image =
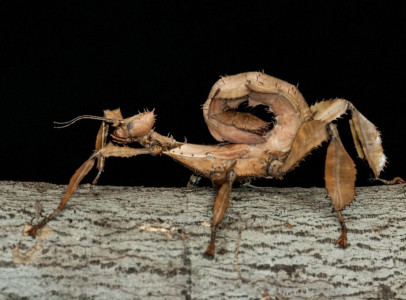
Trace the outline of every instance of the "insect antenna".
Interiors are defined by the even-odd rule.
[[[104,117],[95,116],[89,115],[81,115],[83,116],[79,116],[69,121],[63,122],[58,122],[54,121],[53,123],[58,126],[54,126],[54,128],[65,128],[80,120],[84,119],[88,119],[99,120],[111,123],[116,123],[122,121],[122,120],[115,119],[111,119]]]

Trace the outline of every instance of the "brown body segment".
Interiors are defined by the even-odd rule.
[[[225,177],[225,173],[233,164],[233,168],[236,178],[241,179],[257,176],[258,177],[266,177],[269,175],[267,169],[268,165],[267,161],[270,156],[254,145],[239,144],[219,145],[207,145],[185,144],[162,153],[181,163],[193,171],[207,178],[212,179],[216,179],[221,172]]]

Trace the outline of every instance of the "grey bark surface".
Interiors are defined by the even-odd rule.
[[[66,187],[42,183],[0,182],[0,299],[68,299],[72,298],[99,299],[281,299],[406,299],[406,185],[364,187],[356,189],[356,201],[343,212],[348,228],[348,248],[344,250],[333,245],[340,233],[340,225],[323,188],[236,188],[232,192],[230,205],[217,234],[215,260],[206,259],[202,255],[210,239],[210,223],[215,195],[214,189],[204,188],[187,189],[99,186],[81,185],[62,213],[48,225],[53,231],[40,245],[39,255],[29,264],[16,263],[12,249],[18,246],[21,252],[26,252],[35,245],[35,240],[21,235],[25,222],[31,222],[43,208],[43,215],[49,214],[57,205]]]

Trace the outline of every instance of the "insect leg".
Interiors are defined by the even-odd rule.
[[[201,178],[201,176],[200,176],[195,173],[191,175],[189,180],[187,184],[187,188],[193,188],[200,182]]]
[[[102,122],[102,123],[99,130],[97,135],[95,149],[99,150],[105,147],[107,139],[109,126],[106,122]],[[105,163],[106,159],[104,156],[100,156],[97,160],[97,167],[99,171],[92,183],[93,185],[97,184],[101,175],[104,170]]]
[[[400,177],[395,177],[391,180],[387,180],[379,178],[375,179],[387,185],[389,185],[405,183],[405,181]]]
[[[329,127],[331,134],[331,140],[327,152],[325,164],[325,180],[326,188],[334,206],[334,211],[341,211],[344,207],[348,205],[353,201],[355,194],[355,189],[356,171],[355,166],[350,156],[349,156],[342,143],[335,125],[329,123]]]
[[[30,236],[35,237],[38,230],[47,224],[51,220],[61,211],[63,210],[66,204],[76,190],[77,187],[82,180],[94,166],[94,160],[100,157],[130,157],[142,154],[153,154],[153,149],[137,148],[133,148],[116,146],[110,143],[107,146],[94,153],[94,154],[79,167],[71,178],[68,186],[64,196],[62,197],[58,206],[50,215],[44,218],[41,222],[37,224],[32,226],[30,230],[27,232]]]
[[[107,139],[109,131],[109,126],[107,122],[103,121],[101,125],[96,138],[95,147],[96,150],[100,150],[105,147],[107,143]],[[92,183],[94,185],[96,185],[101,175],[104,170],[106,158],[104,156],[100,156],[97,160],[97,167],[99,171]],[[112,110],[104,110],[104,117],[110,119],[123,120],[123,117],[119,108],[118,109]]]
[[[374,174],[375,179],[387,184],[405,183],[403,179],[399,177],[389,180],[380,179],[379,176],[386,162],[386,158],[383,151],[380,133],[374,125],[354,107],[352,103],[344,99],[333,99],[335,100],[320,101],[309,108],[312,111],[314,120],[326,121],[324,122],[329,123],[340,117],[348,111],[351,111],[351,118],[349,122],[352,135],[356,150],[359,157],[366,160]]]
[[[234,172],[232,171],[228,173],[228,179],[221,187],[216,198],[211,225],[211,238],[210,243],[207,249],[204,254],[207,256],[214,257],[215,245],[215,239],[217,226],[219,225],[224,215],[229,203],[231,188],[236,176]]]
[[[335,243],[345,248],[347,244],[347,232],[345,222],[341,212],[342,209],[353,201],[355,194],[355,188],[356,172],[355,165],[343,146],[335,125],[331,124],[329,126],[331,136],[331,140],[327,151],[325,167],[325,178],[326,188],[331,199],[335,210],[338,214],[341,225],[341,234],[339,238]]]
[[[347,230],[344,218],[343,217],[341,211],[337,211],[338,216],[341,224],[341,234],[340,236],[335,243],[343,247],[344,248],[346,248],[347,244]]]
[[[383,169],[386,162],[386,158],[383,152],[382,144],[381,140],[380,133],[375,126],[354,107],[352,105],[351,110],[352,114],[352,118],[350,121],[350,127],[358,155],[362,159],[366,159],[368,163],[374,174],[375,178],[379,178],[380,173]]]
[[[366,159],[375,176],[375,179],[380,181],[385,184],[391,184],[406,183],[401,177],[396,177],[391,180],[387,180],[378,178],[386,163],[386,158],[383,151],[380,133],[375,126],[354,107],[351,107],[352,114],[352,118],[350,121],[350,127],[358,155],[362,159]]]
[[[297,166],[312,150],[321,145],[324,141],[328,140],[329,136],[327,129],[327,125],[324,121],[316,120],[311,120],[304,123],[300,128],[295,138],[288,156],[285,161],[281,165],[278,161],[278,164],[271,164],[269,174],[274,177],[279,177],[283,176]]]

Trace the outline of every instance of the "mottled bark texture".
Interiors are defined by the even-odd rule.
[[[323,188],[263,188],[253,189],[237,188],[232,191],[229,208],[217,233],[216,255],[214,260],[204,258],[203,253],[210,238],[210,224],[216,192],[208,188],[185,189],[99,186],[81,185],[63,212],[48,224],[50,228],[40,234],[44,241],[36,244],[32,238],[20,236],[25,223],[39,217],[39,213],[48,214],[56,207],[66,187],[41,183],[0,182],[0,298],[55,299],[83,298],[108,299],[204,299],[212,297],[226,299],[406,299],[406,185],[364,187],[356,189],[356,200],[343,211],[348,226],[348,249],[333,245],[340,233],[340,225]]]

